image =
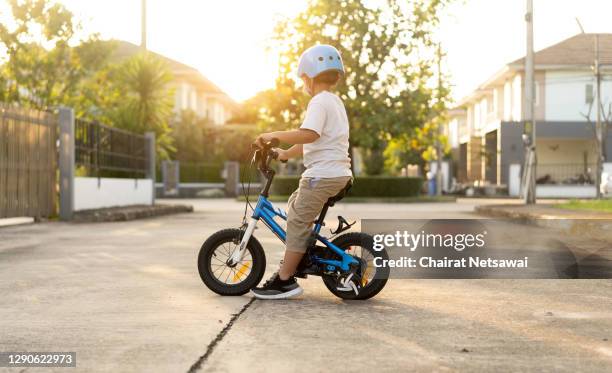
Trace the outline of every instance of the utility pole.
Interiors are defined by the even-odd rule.
[[[438,96],[437,99],[440,112],[437,113],[438,117],[438,123],[436,145],[436,157],[437,161],[436,174],[436,195],[441,197],[442,193],[442,185],[443,181],[442,172],[442,161],[443,153],[442,149],[441,138],[443,130],[441,121],[442,109],[442,85],[443,87],[442,78],[441,63],[442,57],[441,44],[439,43],[437,47],[437,65],[438,85],[437,92]]]
[[[599,35],[595,34],[595,53],[594,70],[596,82],[596,127],[595,129],[597,145],[596,152],[597,150],[596,175],[595,180],[596,192],[597,199],[601,198],[601,192],[600,188],[601,182],[601,177],[603,169],[603,130],[601,118],[601,77],[599,59]]]
[[[525,84],[524,88],[525,94],[524,111],[523,109],[525,126],[524,130],[525,148],[525,163],[522,190],[525,204],[535,204],[536,200],[536,168],[537,164],[536,149],[536,126],[534,113],[535,111],[535,103],[534,96],[535,92],[534,79],[534,59],[533,36],[533,0],[527,0],[525,19],[526,23],[526,47],[525,70]]]
[[[144,51],[148,50],[147,49],[147,23],[146,4],[147,0],[141,0],[141,49]]]

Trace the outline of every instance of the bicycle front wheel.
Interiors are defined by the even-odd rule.
[[[234,265],[228,265],[227,261],[239,246],[244,231],[237,229],[226,229],[217,232],[207,239],[201,247],[198,258],[198,270],[201,278],[205,285],[217,294],[229,296],[236,296],[245,294],[257,285],[261,280],[265,272],[266,260],[264,250],[255,237],[251,237],[247,245],[246,252],[241,261]]]

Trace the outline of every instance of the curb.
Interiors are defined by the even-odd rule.
[[[31,217],[15,217],[11,218],[0,218],[0,228],[5,227],[9,227],[22,225],[31,224],[35,223],[35,219]]]
[[[516,206],[508,205],[491,205],[487,206],[475,206],[475,212],[482,215],[494,218],[510,219],[518,223],[540,227],[557,229],[567,234],[585,236],[595,239],[612,243],[612,219],[605,214],[589,214],[582,217],[575,214],[564,216],[563,212],[568,212],[565,210],[560,210],[558,214],[543,212],[517,211]]]
[[[137,205],[133,206],[108,208],[102,209],[80,211],[74,214],[73,222],[80,223],[105,222],[117,222],[148,218],[172,214],[185,213],[193,212],[193,206],[187,205]]]

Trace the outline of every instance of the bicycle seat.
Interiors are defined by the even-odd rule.
[[[351,188],[353,183],[352,179],[350,180],[349,180],[345,186],[339,193],[334,196],[330,197],[327,202],[327,205],[331,207],[332,206],[343,198]]]

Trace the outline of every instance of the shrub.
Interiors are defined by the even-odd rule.
[[[360,176],[356,178],[348,196],[361,197],[403,197],[418,196],[420,192],[423,181],[421,178],[407,177],[377,176]],[[298,188],[299,176],[277,176],[274,180],[271,189],[271,194],[280,195],[289,195]]]
[[[270,193],[274,195],[290,195],[298,188],[300,176],[276,176],[273,181],[271,188]]]
[[[224,180],[221,176],[223,165],[212,164],[182,163],[180,165],[180,181],[184,183],[195,182],[223,182]]]

